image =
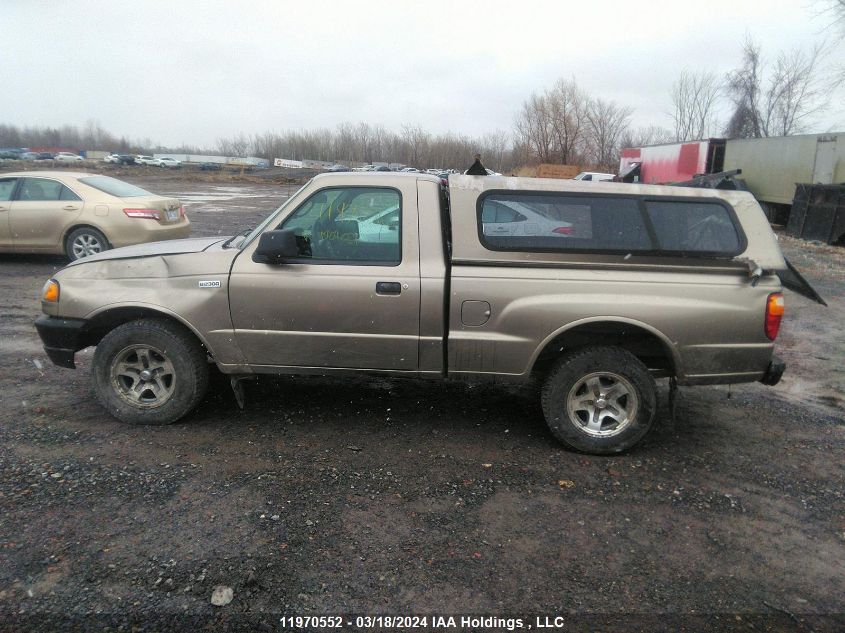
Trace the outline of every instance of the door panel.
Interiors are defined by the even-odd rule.
[[[817,141],[816,155],[813,172],[813,182],[820,184],[833,184],[834,174],[836,162],[836,149],[837,137],[821,138]]]
[[[15,250],[32,251],[55,251],[63,249],[62,239],[66,230],[76,221],[83,209],[83,202],[58,181],[42,178],[24,178],[11,205],[9,216],[9,224]]]
[[[358,199],[370,200],[369,206],[354,202],[335,205],[337,192],[317,191],[273,228],[295,229],[309,257],[275,265],[254,263],[251,257],[259,240],[254,240],[235,260],[230,279],[230,303],[236,339],[249,365],[263,365],[415,371],[418,367],[420,290],[416,195],[416,182],[410,178],[408,183],[388,189],[401,195],[401,230],[393,231],[397,256],[395,265],[366,260],[366,250],[383,255],[392,252],[379,236],[358,233],[357,224],[367,222],[366,213],[381,213],[378,188],[342,188],[367,190]],[[320,198],[320,209],[312,201]]]

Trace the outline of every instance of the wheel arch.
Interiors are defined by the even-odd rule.
[[[145,304],[122,304],[120,305],[109,305],[89,314],[85,317],[88,324],[86,328],[86,345],[91,346],[97,345],[108,332],[125,323],[144,318],[154,318],[175,323],[192,334],[207,352],[213,356],[213,352],[206,339],[195,326],[176,313],[164,307]]]
[[[63,232],[60,245],[63,251],[67,251],[67,240],[72,233],[78,229],[87,228],[96,230],[104,236],[110,248],[112,246],[110,239],[106,231],[102,228],[91,222],[86,221],[84,222],[74,222]]]
[[[533,377],[542,378],[552,369],[557,359],[565,352],[584,347],[598,345],[619,347],[630,352],[639,359],[658,377],[681,375],[681,360],[674,345],[664,333],[645,323],[623,317],[604,316],[606,317],[591,317],[575,321],[560,328],[548,335],[538,347],[530,363],[530,372]]]

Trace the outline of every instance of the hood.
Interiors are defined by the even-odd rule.
[[[193,238],[161,241],[141,244],[114,249],[80,259],[70,263],[67,267],[88,263],[108,260],[138,258],[142,257],[172,255],[201,252],[216,244],[224,241],[228,237],[213,237],[211,238]]]

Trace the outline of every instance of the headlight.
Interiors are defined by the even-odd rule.
[[[60,290],[59,284],[56,280],[52,279],[46,282],[42,290],[42,300],[48,302],[59,302]]]

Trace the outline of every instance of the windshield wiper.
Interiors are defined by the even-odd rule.
[[[239,237],[244,236],[248,234],[254,230],[253,228],[247,228],[226,240],[222,245],[222,248],[228,248],[229,244]]]

